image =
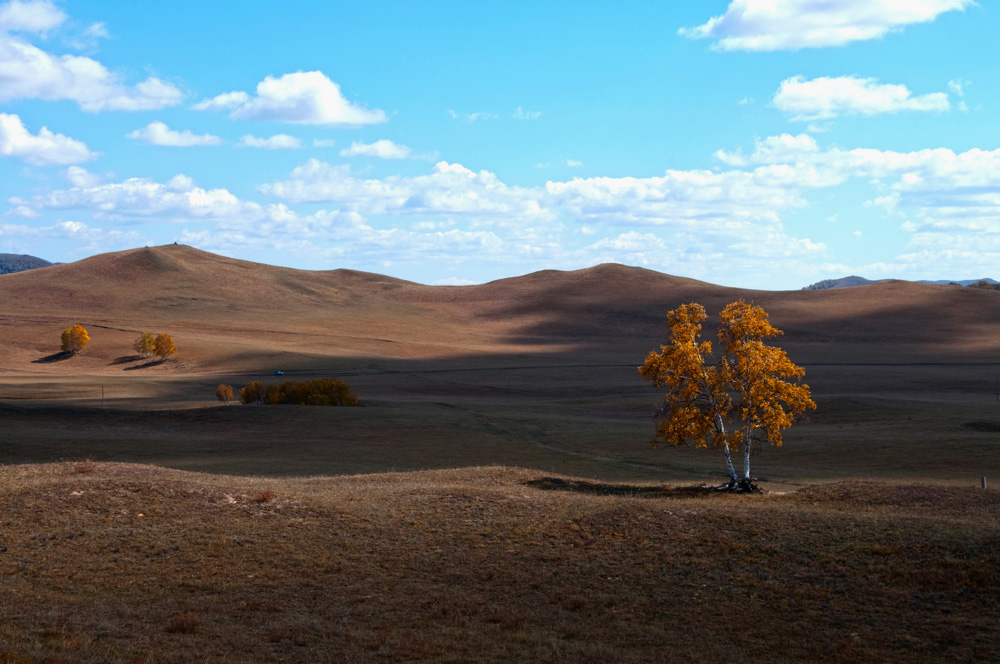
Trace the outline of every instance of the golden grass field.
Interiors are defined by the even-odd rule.
[[[239,261],[176,245],[126,251],[0,277],[0,662],[311,661],[991,661],[998,653],[1000,430],[1000,292],[896,282],[829,291],[766,292],[728,288],[614,264],[571,272],[548,271],[478,286],[433,287],[352,271],[307,272]],[[819,409],[787,432],[784,447],[755,452],[754,470],[768,494],[747,498],[691,494],[678,487],[723,480],[719,451],[649,448],[657,392],[639,379],[636,366],[666,338],[665,312],[684,302],[700,302],[713,315],[739,297],[761,304],[786,335],[776,340],[804,369]],[[361,398],[360,408],[222,406],[213,398],[216,384],[269,380],[276,369],[287,379],[339,377]],[[180,350],[162,365],[134,357],[130,345],[140,331],[170,332]],[[78,357],[59,356],[59,333],[77,322],[87,327],[92,340]]]

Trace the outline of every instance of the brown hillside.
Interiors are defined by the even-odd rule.
[[[684,302],[701,302],[713,316],[734,299],[745,298],[763,305],[786,335],[777,341],[805,370],[819,409],[793,428],[782,450],[761,450],[761,471],[773,482],[873,476],[967,483],[997,476],[1000,452],[993,435],[962,426],[971,422],[1000,423],[1000,292],[893,281],[852,289],[776,292],[735,289],[621,265],[602,265],[578,271],[546,271],[474,286],[427,286],[352,270],[302,271],[225,258],[184,246],[170,245],[101,255],[70,264],[0,276],[0,418],[4,426],[0,464],[83,458],[145,462],[213,472],[283,474],[351,473],[504,463],[604,478],[668,477],[703,482],[722,467],[715,450],[651,450],[648,444],[658,392],[639,378],[635,367],[666,338],[666,312]],[[218,383],[240,388],[253,380],[272,381],[276,369],[292,380],[337,376],[362,400],[362,409],[328,409],[213,407]],[[134,355],[131,345],[141,330],[172,333],[179,352],[162,365]],[[58,354],[60,331],[79,322],[90,331],[91,341],[80,355],[67,358]],[[714,338],[710,319],[704,336]]]
[[[184,351],[170,367],[174,371],[242,369],[251,358],[273,357],[275,361],[307,363],[321,357],[437,358],[487,353],[570,353],[585,349],[601,354],[596,361],[631,362],[664,339],[665,313],[683,302],[700,301],[714,316],[727,303],[742,297],[763,305],[786,335],[781,344],[796,352],[798,361],[934,361],[943,358],[978,358],[1000,350],[1000,295],[994,292],[896,281],[855,289],[774,292],[729,288],[612,263],[575,271],[549,270],[475,286],[427,286],[374,274],[348,270],[304,271],[227,258],[181,245],[166,245],[105,254],[50,268],[0,276],[0,370],[42,372],[66,370],[36,362],[57,349],[58,334],[64,327],[79,322],[92,329],[93,342],[73,364],[74,371],[118,371],[108,363],[125,354],[138,330],[171,331]]]

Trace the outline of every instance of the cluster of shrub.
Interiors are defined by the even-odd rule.
[[[156,356],[164,360],[176,351],[175,344],[170,334],[162,333],[155,335],[149,332],[143,331],[133,344],[133,350],[144,357]]]
[[[990,281],[982,280],[969,285],[969,287],[986,290],[1000,290],[1000,284],[995,284],[988,282]]]
[[[145,357],[156,356],[164,361],[177,350],[171,335],[164,333],[156,335],[143,331],[134,343],[133,350]],[[63,331],[61,337],[61,350],[65,353],[78,354],[91,339],[87,331],[82,325],[77,324]]]
[[[256,380],[241,389],[239,393],[239,401],[245,405],[255,405],[259,404],[274,405],[285,404],[319,406],[358,406],[358,400],[347,385],[338,379],[328,378],[303,381],[288,381],[278,384],[266,384]],[[216,390],[217,399],[228,405],[233,396],[232,387],[221,383]]]

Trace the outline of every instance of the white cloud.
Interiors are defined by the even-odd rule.
[[[494,225],[506,219],[535,224],[539,228],[563,218],[584,224],[634,225],[738,229],[754,223],[774,225],[780,211],[805,205],[802,191],[832,184],[834,176],[812,165],[801,168],[780,164],[764,164],[750,171],[733,170],[721,173],[706,171],[668,171],[664,176],[641,178],[577,178],[564,182],[548,182],[545,187],[516,187],[507,185],[489,171],[474,172],[458,164],[438,162],[429,174],[413,177],[391,176],[381,179],[360,179],[345,165],[335,166],[313,159],[293,170],[288,178],[260,187],[261,192],[293,202],[328,202],[359,214],[374,214],[459,216]]]
[[[128,133],[125,137],[145,142],[151,145],[177,147],[208,146],[220,145],[222,141],[219,137],[209,134],[198,135],[188,130],[179,131],[170,129],[165,123],[158,121],[153,121],[143,128]]]
[[[247,93],[239,91],[225,93],[201,102],[192,107],[196,110],[211,110],[232,109],[229,116],[235,119],[268,121],[315,125],[357,125],[378,124],[386,121],[386,114],[380,109],[371,110],[353,104],[343,96],[339,86],[320,71],[290,73],[279,77],[268,76],[256,86],[256,97],[250,97]]]
[[[853,42],[880,38],[907,25],[932,21],[940,14],[974,5],[973,0],[829,0],[732,0],[724,14],[712,18],[700,26],[679,29],[678,34],[692,38],[707,38],[716,40],[712,48],[727,51],[736,50],[759,51],[793,50],[802,48],[840,46]]]
[[[93,112],[112,110],[138,111],[160,109],[180,103],[184,95],[177,87],[156,77],[150,77],[135,86],[124,86],[119,77],[108,70],[99,62],[88,57],[68,55],[58,56],[49,53],[21,39],[0,33],[0,102],[17,99],[68,100],[76,102],[84,111]]]
[[[0,113],[0,155],[18,157],[31,164],[42,165],[58,164],[63,165],[83,162],[95,158],[96,154],[92,153],[83,142],[49,131],[46,127],[42,127],[37,135],[31,134],[26,128],[18,115],[12,114]]]
[[[628,231],[617,236],[604,238],[592,244],[590,248],[601,250],[612,249],[618,252],[633,254],[638,254],[646,252],[660,252],[668,248],[664,240],[652,233],[639,233],[635,231]]]
[[[250,135],[244,135],[237,144],[237,147],[253,147],[271,150],[278,149],[297,149],[301,147],[301,141],[299,138],[285,134],[277,134],[267,138],[261,138]]]
[[[889,217],[903,219],[901,228],[911,236],[905,251],[886,265],[873,267],[868,273],[886,276],[905,276],[933,266],[938,273],[986,273],[989,267],[1000,264],[1000,150],[973,149],[959,153],[943,148],[903,152],[859,148],[821,150],[812,137],[783,135],[758,141],[754,153],[747,158],[738,153],[719,152],[716,156],[726,163],[734,163],[733,154],[738,155],[744,164],[758,164],[762,168],[786,169],[801,181],[810,177],[817,186],[834,186],[853,178],[875,181],[876,194],[866,206],[883,208]]]
[[[449,220],[445,221],[420,221],[412,224],[411,226],[414,230],[427,231],[433,231],[451,228],[455,226],[454,220]]]
[[[19,205],[7,212],[6,214],[10,216],[15,216],[23,218],[39,218],[41,215],[38,211],[23,205]]]
[[[795,170],[764,166],[749,172],[734,170],[724,172],[668,170],[664,176],[641,178],[578,178],[565,182],[548,182],[546,186],[547,202],[576,220],[587,223],[596,222],[617,225],[666,226],[698,228],[707,233],[714,229],[728,229],[732,231],[755,224],[771,225],[778,222],[779,211],[806,205],[800,192],[816,185],[815,179]]]
[[[261,215],[263,207],[254,203],[245,203],[225,189],[204,189],[196,186],[192,179],[183,175],[178,175],[164,184],[142,178],[134,178],[115,183],[109,183],[54,191],[27,199],[13,198],[9,201],[15,205],[24,205],[36,210],[90,210],[95,218],[113,221],[121,221],[148,218],[183,221],[192,218],[198,219],[243,216],[257,217]]]
[[[447,114],[454,119],[459,119],[470,124],[480,120],[489,120],[498,119],[497,114],[485,112],[459,113],[452,109],[448,109]]]
[[[294,202],[336,202],[350,210],[364,214],[383,214],[389,212],[402,215],[429,214],[447,214],[534,219],[553,216],[542,210],[537,200],[526,189],[506,186],[490,171],[473,172],[459,164],[437,163],[430,174],[413,177],[391,176],[381,180],[375,179],[365,180],[355,177],[347,165],[333,166],[312,158],[305,164],[293,170],[288,179],[260,187],[261,191]]]
[[[181,223],[179,237],[216,251],[247,247],[325,256],[324,260],[371,270],[373,266],[434,265],[442,278],[464,263],[503,264],[505,272],[542,266],[574,268],[606,261],[624,262],[728,284],[757,272],[762,261],[781,262],[787,274],[811,275],[827,262],[830,249],[813,237],[802,237],[785,229],[784,216],[807,207],[813,192],[852,180],[874,182],[868,217],[887,216],[870,222],[897,225],[910,238],[906,248],[878,269],[902,276],[928,265],[964,273],[976,266],[1000,264],[1000,150],[971,150],[960,153],[945,149],[899,152],[867,149],[825,148],[811,134],[783,134],[757,140],[750,150],[718,151],[724,170],[669,170],[658,176],[625,178],[576,178],[522,188],[504,183],[496,174],[442,161],[421,175],[372,177],[313,159],[260,190],[285,200],[269,205],[243,200],[224,189],[203,188],[184,175],[163,183],[140,178],[103,184],[81,168],[65,175],[75,187],[23,199],[11,199],[8,215],[29,218],[48,211],[69,210],[108,223]],[[873,238],[865,221],[854,220],[840,234],[849,241],[856,229]],[[326,203],[331,208],[305,214],[293,209],[295,203]]]
[[[77,166],[70,166],[62,173],[67,180],[73,187],[93,187],[100,183],[102,178],[95,174],[89,172],[84,168]]]
[[[326,148],[333,147],[336,145],[336,141],[333,139],[314,139],[312,143],[313,147]]]
[[[465,286],[478,284],[478,282],[454,276],[434,281],[432,285],[455,286]]]
[[[819,152],[819,147],[814,138],[807,134],[801,134],[794,136],[787,134],[772,136],[763,140],[757,139],[755,143],[755,150],[751,158],[746,158],[740,150],[729,152],[722,150],[717,151],[713,156],[728,165],[742,167],[747,165],[751,161],[758,164],[793,163],[802,160],[803,156]]]
[[[384,159],[405,159],[411,156],[411,152],[410,148],[404,145],[397,144],[390,140],[385,139],[381,139],[369,144],[358,141],[352,142],[351,146],[340,151],[340,155],[349,157],[358,156],[363,156],[374,157]]]
[[[577,160],[571,159],[566,159],[565,161],[565,165],[569,167],[578,167],[582,166],[582,162]]]
[[[93,227],[78,221],[61,221],[49,226],[42,227],[17,224],[0,224],[0,236],[7,242],[17,238],[24,252],[33,251],[29,248],[47,240],[69,241],[76,246],[78,252],[84,255],[91,255],[95,253],[132,248],[143,242],[140,234],[134,231],[109,230]]]
[[[283,204],[264,205],[240,199],[225,189],[205,189],[183,175],[164,183],[139,178],[105,184],[78,182],[80,186],[24,199],[10,199],[11,206],[31,214],[65,209],[110,224],[175,222],[182,225],[178,238],[218,252],[251,248],[310,254],[365,269],[381,265],[436,265],[443,271],[464,264],[503,264],[506,272],[545,266],[575,268],[607,261],[627,262],[714,280],[722,279],[714,266],[724,264],[729,274],[755,269],[761,260],[780,260],[790,266],[812,266],[825,251],[823,244],[789,235],[782,229],[781,213],[805,205],[804,192],[826,182],[815,176],[821,165],[762,164],[750,170],[710,171],[669,171],[661,177],[576,179],[534,187],[511,187],[489,171],[476,171],[442,161],[422,175],[364,178],[345,165],[332,165],[313,159],[260,190],[291,203],[330,203],[332,208],[304,215]],[[780,144],[789,155],[797,149],[809,155],[805,139],[762,140],[759,158],[777,158]]]
[[[755,172],[768,168],[796,173],[795,180],[801,183],[811,179],[818,186],[831,186],[852,178],[895,180],[890,186],[897,193],[956,195],[965,198],[1000,191],[1000,150],[972,149],[962,153],[943,148],[905,152],[860,148],[845,150],[837,148],[821,150],[815,139],[806,134],[796,135],[783,134],[756,141],[754,153],[747,157],[740,152],[718,151],[715,156],[726,164],[739,163],[761,165]]]
[[[191,110],[208,111],[213,111],[233,109],[246,103],[249,101],[249,95],[245,92],[239,90],[234,92],[224,93],[210,99],[204,100],[193,105]]]
[[[92,24],[79,33],[67,39],[67,43],[74,48],[80,50],[95,49],[100,39],[108,38],[110,34],[104,22],[97,22]]]
[[[4,32],[13,31],[36,32],[44,33],[62,24],[67,18],[66,14],[52,3],[47,0],[12,0],[0,6],[0,31]]]
[[[514,118],[520,120],[534,120],[542,116],[542,111],[535,111],[525,110],[518,106],[513,115]]]
[[[823,77],[807,80],[800,76],[794,76],[783,81],[772,100],[775,107],[792,116],[792,121],[807,121],[829,119],[844,115],[873,115],[906,111],[949,111],[950,105],[947,94],[941,92],[914,96],[904,84],[881,84],[875,79],[849,76]]]
[[[965,93],[964,87],[970,83],[961,79],[953,79],[948,82],[948,86],[950,90],[960,97],[963,97]]]
[[[705,266],[727,259],[730,269],[753,269],[755,262],[768,257],[803,265],[827,250],[823,244],[787,235],[781,227],[780,212],[806,205],[803,191],[826,184],[815,177],[815,167],[800,174],[796,168],[767,164],[748,172],[671,171],[659,178],[595,178],[546,183],[545,187],[509,187],[489,171],[474,172],[460,165],[441,162],[427,175],[412,177],[391,176],[381,179],[360,179],[346,166],[334,166],[312,159],[282,180],[259,188],[264,192],[294,202],[323,202],[336,204],[340,211],[360,215],[387,215],[396,220],[417,217],[410,229],[373,230],[365,249],[354,249],[350,252],[401,251],[405,244],[414,252],[432,252],[430,240],[449,242],[456,249],[472,245],[489,259],[534,268],[541,262],[551,267],[591,265],[596,262],[623,261],[717,279]],[[644,226],[651,229],[638,235],[660,238],[655,243],[624,233],[615,240],[597,235],[614,226]],[[568,238],[591,236],[590,245],[574,249],[567,246]],[[428,253],[413,253],[409,260],[427,259]],[[489,235],[473,235],[486,228],[493,229]],[[444,258],[450,265],[461,259],[452,256]],[[442,230],[457,222],[468,226]],[[581,231],[567,236],[566,227]]]

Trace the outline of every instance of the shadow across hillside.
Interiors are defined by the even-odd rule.
[[[42,357],[32,361],[35,364],[44,364],[58,362],[71,358],[74,354],[67,351],[63,351]]]
[[[543,477],[538,479],[525,482],[526,486],[544,490],[566,491],[571,492],[610,496],[649,498],[688,498],[702,496],[720,495],[720,491],[715,487],[700,485],[677,487],[654,485],[615,484],[611,483],[550,477]]]
[[[143,363],[138,365],[128,366],[123,369],[125,371],[130,371],[139,370],[149,368],[151,368],[162,364],[167,360],[163,359],[155,359]]]
[[[0,419],[4,424],[0,463],[31,463],[81,458],[149,463],[204,472],[272,476],[318,476],[502,464],[538,470],[538,476],[588,478],[589,484],[564,485],[554,481],[534,488],[613,496],[674,497],[676,490],[659,485],[723,484],[727,479],[720,451],[697,448],[653,449],[648,442],[655,429],[654,413],[664,394],[641,379],[636,368],[649,347],[634,351],[612,344],[600,354],[574,348],[563,352],[479,355],[425,359],[406,359],[365,356],[342,358],[303,353],[265,356],[254,370],[163,375],[163,368],[135,373],[145,360],[118,365],[130,373],[106,366],[115,356],[102,359],[106,374],[0,381]],[[969,422],[1000,422],[994,365],[960,362],[926,365],[926,356],[913,355],[906,364],[855,356],[842,365],[834,357],[806,367],[806,379],[820,408],[809,419],[788,429],[783,447],[754,449],[753,468],[775,482],[866,477],[975,481],[1000,467],[1000,447],[984,440],[995,433],[960,426]],[[235,393],[254,380],[271,383],[336,377],[350,386],[365,408],[220,405],[215,396],[219,383],[230,385]],[[271,376],[275,365],[286,375]]]
[[[144,359],[147,359],[141,355],[127,355],[125,356],[120,356],[111,361],[108,365],[115,365],[126,364]]]

